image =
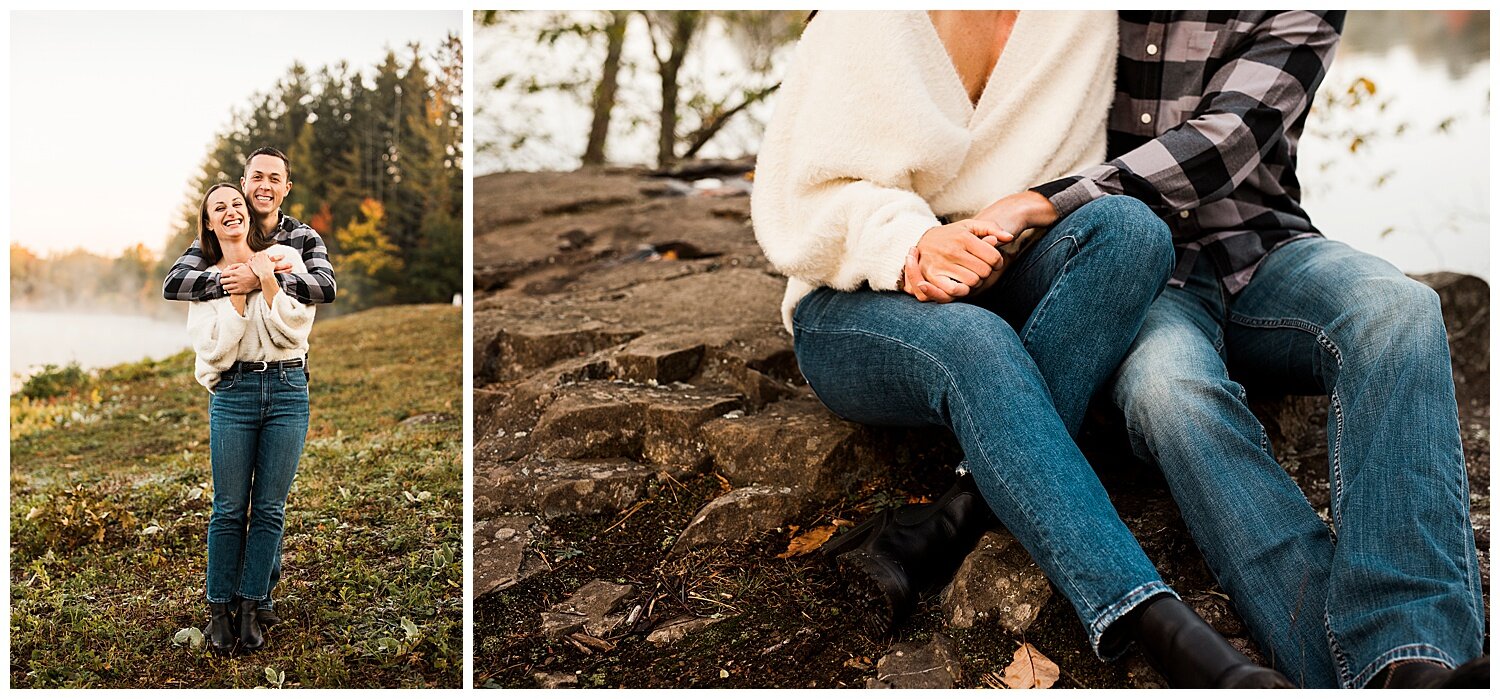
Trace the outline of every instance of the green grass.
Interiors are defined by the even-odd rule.
[[[226,659],[174,639],[180,630],[203,626],[208,614],[203,592],[206,530],[212,496],[207,423],[208,394],[193,380],[191,353],[102,370],[90,388],[48,400],[11,399],[11,687],[461,687],[462,666],[462,351],[460,310],[440,305],[377,309],[318,322],[311,339],[311,428],[287,508],[284,572],[275,596],[284,623],[271,629],[267,651]],[[446,419],[400,424],[408,417],[429,413]]]

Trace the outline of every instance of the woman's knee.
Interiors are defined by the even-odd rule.
[[[1107,248],[1109,253],[1104,258],[1121,267],[1121,272],[1140,278],[1157,279],[1164,285],[1171,272],[1175,257],[1170,228],[1146,205],[1133,197],[1116,195],[1100,198],[1078,209],[1069,218],[1079,217],[1085,239],[1082,244]]]

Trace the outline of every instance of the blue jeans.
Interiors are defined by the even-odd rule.
[[[213,472],[214,498],[208,532],[207,597],[209,602],[229,602],[236,598],[267,601],[279,571],[286,499],[295,475],[309,423],[307,375],[302,367],[261,373],[226,374],[210,399],[210,446]]]
[[[1145,599],[1171,592],[1117,514],[1093,470],[1073,441],[1091,395],[1110,377],[1170,273],[1173,255],[1168,228],[1143,205],[1129,197],[1108,197],[1086,205],[1056,225],[1016,261],[996,286],[969,303],[922,303],[907,294],[819,289],[800,301],[794,313],[794,348],[803,374],[822,401],[839,416],[864,424],[901,426],[942,425],[953,431],[986,502],[1074,607],[1101,659],[1118,655],[1125,646],[1116,634],[1104,635],[1110,625]]]
[[[1154,303],[1111,392],[1122,409],[1138,456],[1158,462],[1200,551],[1274,665],[1294,682],[1309,687],[1360,687],[1394,659],[1425,658],[1453,666],[1481,653],[1484,615],[1449,353],[1437,294],[1381,260],[1325,238],[1291,241],[1267,257],[1245,290],[1227,299],[1205,255],[1184,288],[1168,288]],[[1327,427],[1332,529],[1319,517],[1291,477],[1274,460],[1263,428],[1246,405],[1244,383],[1281,392],[1327,394],[1331,400]]]

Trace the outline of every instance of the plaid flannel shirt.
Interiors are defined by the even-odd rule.
[[[1120,12],[1116,96],[1108,121],[1108,162],[1031,189],[1047,197],[1062,217],[1105,194],[1128,195],[1143,201],[1171,226],[1179,260],[1170,284],[1182,287],[1199,254],[1209,255],[1226,290],[1232,294],[1244,288],[1267,253],[1291,240],[1320,235],[1300,205],[1301,188],[1295,172],[1297,144],[1313,98],[1332,60],[1344,19],[1344,12],[1188,11]]]
[[[310,227],[282,213],[274,237],[275,241],[299,250],[309,271],[305,273],[277,272],[276,276],[282,289],[302,303],[311,304],[327,303],[333,301],[336,291],[336,282],[325,244],[317,232]],[[173,265],[164,281],[164,296],[167,300],[186,301],[207,301],[225,296],[218,273],[205,271],[210,265],[195,239],[188,249]]]

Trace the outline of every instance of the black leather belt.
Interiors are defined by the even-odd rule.
[[[252,361],[248,362],[242,361],[236,361],[225,373],[231,374],[248,373],[262,373],[287,369],[304,367],[306,363],[305,357],[286,360],[276,361]]]

